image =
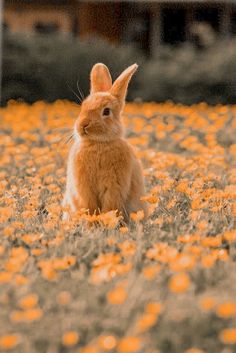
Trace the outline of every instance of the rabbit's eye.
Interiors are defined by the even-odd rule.
[[[103,109],[102,115],[105,116],[109,116],[111,112],[110,108],[107,107]]]

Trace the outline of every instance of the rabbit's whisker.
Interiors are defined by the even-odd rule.
[[[80,98],[77,94],[69,84],[67,83],[68,88],[69,88],[74,95],[78,98],[80,104],[81,102],[82,104],[81,96]]]
[[[79,86],[79,82],[77,79],[77,88],[81,97],[82,101],[83,101],[85,97],[84,98],[84,94],[82,90]]]
[[[69,144],[72,140],[74,136],[73,137],[73,133],[67,138],[66,143],[67,144]]]
[[[58,143],[62,143],[63,145],[68,144],[71,142],[74,136],[73,137],[73,132],[71,131],[69,132],[67,132],[66,135],[61,137],[61,138],[58,142]]]
[[[63,127],[56,127],[58,128],[54,128],[50,130],[54,133],[60,133],[60,134],[65,132],[67,133],[71,131],[71,127],[67,127],[61,128]]]

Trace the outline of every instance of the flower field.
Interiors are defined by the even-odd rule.
[[[163,104],[145,103],[127,104],[124,114],[127,138],[134,147],[138,157],[142,160],[146,183],[146,200],[149,205],[149,219],[144,222],[142,212],[133,213],[130,226],[119,226],[119,219],[114,212],[91,216],[82,211],[67,222],[61,219],[62,208],[61,203],[65,186],[65,171],[71,131],[80,108],[77,104],[64,101],[58,101],[53,104],[37,102],[31,106],[23,103],[10,102],[6,108],[1,108],[0,155],[0,352],[35,353],[206,353],[236,353],[236,106],[222,106],[210,107],[203,103],[189,107],[167,103]]]

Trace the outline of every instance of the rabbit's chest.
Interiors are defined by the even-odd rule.
[[[114,146],[110,145],[103,149],[102,151],[95,147],[90,149],[81,149],[77,156],[76,170],[75,171],[77,179],[79,185],[84,185],[89,188],[94,192],[98,193],[102,192],[104,188],[107,188],[111,181],[119,180],[119,177],[123,170],[129,170],[129,151],[124,149],[123,150],[119,149]]]

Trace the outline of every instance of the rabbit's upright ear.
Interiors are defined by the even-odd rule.
[[[108,91],[111,89],[112,85],[112,81],[111,76],[109,70],[106,65],[105,65],[101,63],[96,63],[93,67],[91,71],[90,78],[91,84],[90,93],[103,92]]]
[[[115,96],[121,101],[123,102],[125,99],[127,92],[128,85],[130,80],[132,76],[135,72],[137,70],[138,66],[137,64],[134,64],[130,66],[125,70],[123,72],[115,81],[110,91],[111,94]]]

